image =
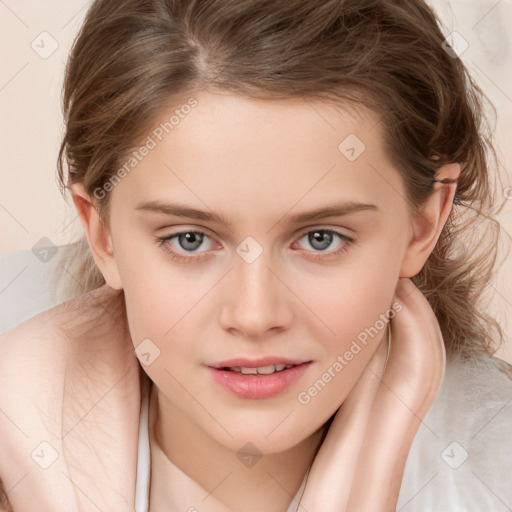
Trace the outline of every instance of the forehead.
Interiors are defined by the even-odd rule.
[[[396,194],[401,185],[399,176],[388,161],[383,148],[381,128],[377,114],[362,106],[357,108],[304,99],[282,100],[255,100],[233,95],[204,92],[162,111],[155,119],[145,141],[152,147],[130,170],[129,175],[119,186],[128,202],[159,199],[174,193],[198,205],[237,207],[240,214],[247,207],[253,212],[265,201],[265,206],[279,204],[291,208],[299,199],[304,207],[317,207],[319,200],[327,201],[340,199],[379,202],[392,191]]]
[[[294,98],[282,100],[269,100],[251,99],[226,93],[204,92],[194,97],[195,107],[189,108],[190,98],[182,101],[163,111],[153,122],[155,129],[151,132],[160,132],[163,138],[171,138],[177,150],[182,142],[186,145],[194,144],[197,151],[206,151],[210,153],[218,148],[232,147],[239,157],[242,154],[265,156],[260,150],[267,149],[266,153],[279,149],[294,150],[285,156],[289,158],[294,153],[304,153],[320,149],[319,144],[323,147],[337,146],[338,139],[355,131],[371,145],[378,143],[379,131],[374,129],[379,123],[378,115],[364,106],[345,103],[334,104],[319,100]],[[299,146],[300,142],[311,142],[305,146]],[[258,143],[267,143],[263,149]],[[160,141],[159,133],[154,133]],[[229,139],[225,139],[224,135],[229,135]]]

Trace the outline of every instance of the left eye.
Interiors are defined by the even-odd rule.
[[[299,241],[304,239],[308,240],[307,241],[314,250],[323,252],[333,243],[334,237],[338,237],[342,242],[351,240],[346,236],[332,230],[322,229],[316,229],[318,230],[313,230],[306,233],[301,237]]]

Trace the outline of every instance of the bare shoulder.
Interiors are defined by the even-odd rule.
[[[66,364],[71,356],[76,355],[80,352],[80,340],[87,337],[87,343],[89,347],[100,339],[99,332],[108,333],[112,337],[118,337],[126,334],[123,320],[121,298],[118,293],[107,286],[103,286],[97,289],[79,296],[55,306],[36,315],[0,336],[0,375],[9,375],[9,365],[14,364],[37,362],[41,371],[45,368],[55,370],[55,365]]]
[[[107,287],[99,288],[56,306],[33,317],[0,337],[0,463],[0,476],[12,506],[16,511],[16,500],[33,505],[32,510],[76,510],[74,489],[69,482],[74,482],[90,496],[97,496],[97,503],[107,510],[123,496],[131,495],[135,475],[125,469],[135,467],[140,402],[139,383],[139,366],[131,341],[125,316],[124,298],[118,292]],[[37,466],[41,456],[49,466]],[[10,488],[17,491],[11,495]]]
[[[67,401],[78,407],[80,400],[84,399],[88,402],[102,393],[117,378],[128,370],[135,371],[136,362],[126,320],[123,297],[116,291],[104,286],[45,311],[31,318],[0,337],[0,388],[14,391],[0,394],[0,408],[18,407],[22,402],[28,407],[42,406],[65,407]]]
[[[36,375],[47,369],[54,372],[60,364],[65,363],[66,351],[71,341],[60,334],[59,321],[69,321],[72,315],[68,311],[70,307],[74,309],[85,299],[82,295],[70,301],[57,305],[34,316],[0,336],[0,352],[2,356],[0,360],[0,382],[4,388],[10,379],[19,379],[24,371],[30,367],[32,362],[38,366]]]

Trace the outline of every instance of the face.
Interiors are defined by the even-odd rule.
[[[146,154],[111,191],[109,225],[115,264],[124,290],[131,336],[145,371],[165,397],[175,419],[196,426],[219,443],[237,450],[250,440],[263,454],[283,451],[308,438],[321,427],[343,402],[381,341],[387,337],[385,320],[396,313],[392,299],[411,232],[402,179],[385,157],[377,115],[361,107],[358,113],[318,102],[249,100],[230,95],[203,93],[196,96],[197,104],[166,133],[161,127],[149,133]],[[240,372],[280,370],[284,364],[294,366],[271,375],[245,375]],[[175,106],[155,122],[155,128],[171,118]]]

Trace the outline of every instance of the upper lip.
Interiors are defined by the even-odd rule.
[[[307,360],[300,360],[274,356],[269,356],[256,359],[240,358],[233,359],[222,361],[208,366],[215,368],[236,367],[255,368],[281,364],[290,365],[298,365],[311,361]]]

